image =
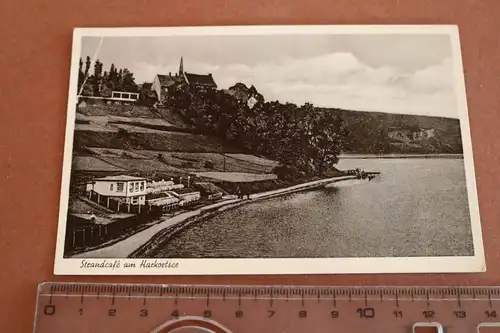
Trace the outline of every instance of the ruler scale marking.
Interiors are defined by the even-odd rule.
[[[251,333],[255,325],[268,325],[264,331],[297,333],[305,330],[302,326],[310,320],[322,323],[307,329],[308,333],[316,333],[315,327],[324,327],[339,333],[374,328],[379,325],[386,327],[399,327],[401,332],[411,332],[410,322],[438,322],[455,333],[477,330],[477,325],[483,322],[496,322],[497,315],[493,308],[493,302],[499,299],[500,287],[315,287],[269,286],[170,286],[91,284],[72,284],[64,283],[40,285],[36,316],[37,324],[35,333],[85,333],[72,323],[73,329],[64,331],[53,327],[49,331],[50,323],[57,320],[61,327],[69,320],[83,320],[92,313],[106,325],[119,325],[120,321],[114,317],[120,317],[130,321],[130,326],[119,332],[150,333],[150,329],[132,331],[133,326],[146,328],[149,319],[164,313],[164,322],[171,319],[170,315],[177,307],[177,299],[192,299],[191,303],[183,303],[179,310],[178,321],[187,316],[204,316],[219,321],[224,325],[233,326],[233,333]],[[292,318],[297,315],[297,329],[291,326],[286,331],[277,326],[283,316]],[[264,300],[273,308],[271,318],[260,305]],[[108,297],[113,304],[113,316],[109,317],[107,311]],[[242,299],[254,299],[253,303],[243,304]],[[114,302],[119,298],[127,298],[129,302]],[[111,326],[104,331],[114,331]],[[198,311],[200,303],[204,306]],[[341,325],[338,331],[335,325]]]

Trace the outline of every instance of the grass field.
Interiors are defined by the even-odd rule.
[[[154,129],[151,128],[134,125],[124,124],[110,123],[109,126],[113,128],[126,130],[127,132],[136,133],[163,133],[166,131],[162,130]]]
[[[101,157],[102,160],[110,164],[115,166],[129,171],[148,172],[157,172],[177,174],[183,174],[183,171],[171,166],[165,164],[157,160],[147,159],[149,160],[128,158],[114,157]]]
[[[125,106],[92,105],[79,108],[76,117],[77,122],[74,135],[74,148],[77,153],[74,162],[74,170],[89,172],[107,171],[112,172],[120,171],[137,172],[145,175],[153,173],[180,174],[206,172],[220,180],[229,179],[238,179],[238,181],[253,181],[274,179],[275,175],[270,175],[277,162],[251,155],[245,154],[217,137],[191,133],[192,129],[182,119],[178,114],[168,109],[152,109],[145,107]]]
[[[228,153],[230,154],[224,154],[237,160],[240,160],[248,162],[252,164],[253,164],[270,167],[271,168],[277,166],[279,163],[275,161],[260,157],[252,155],[246,154],[234,154]]]
[[[168,128],[176,128],[175,125],[163,119],[159,118],[144,118],[136,117],[114,116],[101,115],[97,116],[91,116],[78,112],[77,111],[75,120],[77,124],[91,124],[98,125],[104,127],[110,127],[116,124],[120,124],[138,126],[144,125],[145,126],[153,126]]]
[[[186,133],[173,132],[137,133],[124,133],[100,132],[85,130],[75,131],[74,138],[74,143],[75,147],[88,147],[105,148],[148,150],[178,152],[212,152],[239,153],[237,149],[225,143],[221,140],[217,138]]]
[[[182,128],[191,128],[191,126],[187,124],[184,120],[179,114],[172,110],[168,108],[159,108],[155,110],[155,112],[161,118],[167,121],[177,127]]]
[[[154,111],[154,109],[147,107],[143,106],[129,105],[89,105],[87,106],[77,107],[77,111],[88,116],[120,116],[129,117],[152,118],[158,118],[158,115]]]
[[[249,173],[227,172],[199,172],[195,174],[199,177],[216,180],[216,181],[233,182],[256,182],[268,180],[276,180],[277,176],[273,174],[253,174]]]
[[[83,131],[104,132],[118,132],[118,128],[114,128],[109,126],[103,126],[96,123],[83,124],[77,123],[75,125],[75,131]]]
[[[119,149],[101,148],[87,148],[88,151],[94,154],[105,157],[119,157],[126,158],[143,159],[147,159],[155,157],[153,156],[147,156],[149,155],[140,154],[134,151],[128,150]]]
[[[224,158],[226,172],[236,172],[262,174],[271,173],[275,162],[271,161],[267,162],[265,166],[247,162],[247,160],[255,159],[260,162],[267,160],[251,155],[242,155],[245,159],[237,159],[217,153],[196,153],[174,152],[167,152],[147,150],[131,150],[106,148],[86,147],[86,153],[95,154],[97,157],[91,157],[85,156],[84,160],[95,161],[94,163],[108,163],[127,170],[140,170],[139,164],[143,163],[148,171],[153,169],[164,170],[166,165],[183,170],[187,172],[197,172],[204,171],[208,172],[215,171],[219,172],[224,170]]]
[[[148,125],[173,126],[175,126],[175,125],[163,119],[159,118],[146,118],[132,117],[114,116],[110,116],[108,117],[110,122],[119,122],[136,123]]]
[[[221,154],[213,153],[185,153],[181,152],[179,153],[171,153],[172,158],[188,161],[194,164],[198,168],[208,169],[204,166],[207,161],[213,163],[213,170],[206,170],[209,171],[224,171],[224,159],[225,161],[225,171],[230,172],[257,173],[268,173],[272,172],[273,165],[270,160],[267,164],[257,164],[248,162],[254,158],[259,159],[252,155],[241,154],[242,156],[246,156],[246,159],[236,159],[230,156],[225,156]]]
[[[74,156],[72,162],[72,171],[101,171],[114,172],[125,171],[125,169],[108,163],[98,158],[90,156]]]

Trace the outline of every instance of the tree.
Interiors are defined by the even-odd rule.
[[[84,76],[83,67],[83,62],[81,58],[79,59],[79,63],[78,80],[77,90],[79,93],[84,80]]]
[[[280,163],[280,168],[276,170],[281,176],[297,178],[307,175],[313,176],[317,175],[321,176],[338,162],[338,157],[344,144],[345,124],[341,116],[332,112],[323,112],[317,109],[311,104],[305,104],[299,107],[291,102],[283,104],[277,101],[267,102],[254,86],[247,88],[243,83],[238,83],[230,88],[229,94],[222,90],[203,92],[185,87],[175,91],[172,95],[172,106],[188,121],[197,128],[209,134],[215,135],[233,143],[244,150],[276,160]],[[246,101],[251,97],[255,98],[250,106]]]
[[[100,79],[102,74],[102,63],[97,59],[94,65],[94,76],[96,79]]]
[[[86,58],[85,67],[84,76],[87,77],[88,77],[91,63],[90,57],[88,55]]]
[[[111,66],[109,72],[109,76],[107,81],[106,84],[110,89],[115,89],[115,88],[118,84],[118,79],[117,72],[116,68],[114,64],[111,64]]]
[[[122,69],[124,70],[120,70],[121,72],[121,76],[120,80],[121,90],[126,91],[134,92],[137,91],[137,85],[134,78],[132,73],[126,68]]]
[[[117,78],[116,81],[117,79],[116,89],[118,90],[122,90],[123,83],[122,79],[122,75],[123,71],[121,68],[117,74]]]
[[[332,111],[320,112],[314,111],[312,105],[306,105],[303,107],[307,108],[307,121],[306,119],[307,129],[306,135],[308,141],[306,154],[311,164],[313,173],[322,176],[327,169],[331,168],[338,163],[338,157],[342,151],[344,142],[345,133],[345,124],[341,117],[334,115]]]

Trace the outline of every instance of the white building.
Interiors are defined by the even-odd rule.
[[[109,176],[96,179],[92,182],[87,184],[87,190],[90,199],[97,194],[97,202],[100,203],[105,199],[105,204],[109,209],[110,203],[110,197],[118,201],[118,212],[120,204],[127,204],[130,212],[130,205],[138,205],[140,211],[140,206],[144,206],[146,202],[145,198],[147,193],[146,178],[123,175],[116,176]]]
[[[112,91],[111,98],[109,98],[115,101],[128,102],[130,103],[135,102],[139,100],[139,93],[135,93],[118,91]]]

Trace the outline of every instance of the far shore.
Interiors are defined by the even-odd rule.
[[[339,156],[339,159],[392,159],[390,158],[397,159],[409,158],[418,159],[428,158],[443,159],[462,159],[464,158],[463,154],[364,154],[348,153],[344,153]]]

